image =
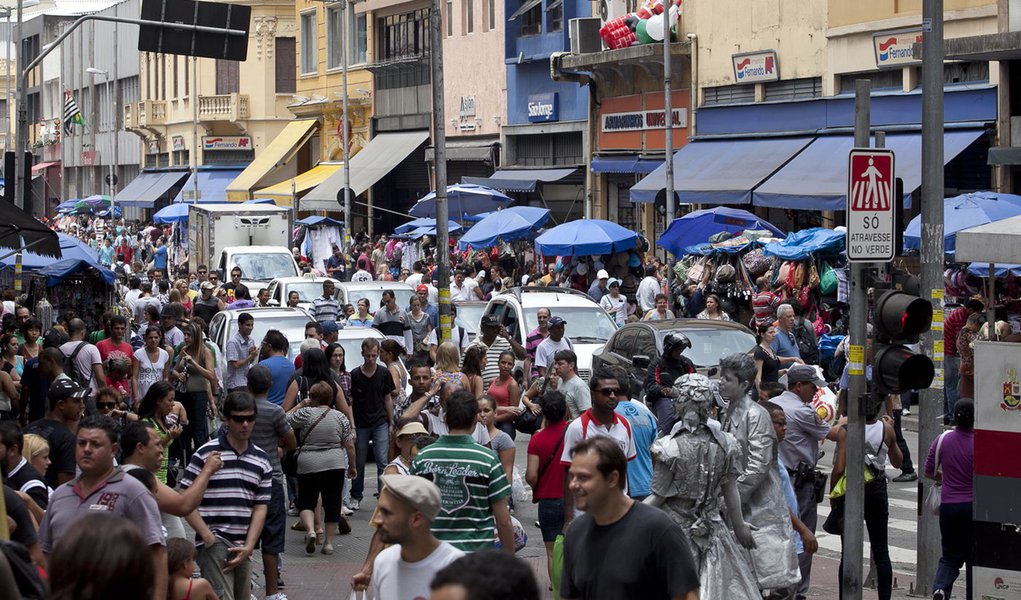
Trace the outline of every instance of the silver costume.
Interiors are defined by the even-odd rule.
[[[746,550],[739,545],[738,538],[747,546],[754,545],[749,531],[741,517],[737,479],[740,474],[737,443],[733,436],[722,431],[717,423],[708,421],[708,412],[712,399],[708,379],[701,375],[684,375],[674,384],[676,424],[670,434],[655,441],[651,449],[653,460],[652,496],[645,502],[661,507],[688,534],[700,581],[699,597],[703,600],[752,600],[761,597]],[[734,532],[721,516],[725,508],[735,525]]]

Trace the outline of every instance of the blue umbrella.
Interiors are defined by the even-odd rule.
[[[188,221],[188,211],[189,203],[180,202],[171,204],[157,211],[153,216],[154,223],[179,223]]]
[[[109,269],[102,266],[95,260],[88,260],[77,258],[66,258],[39,269],[38,274],[46,277],[46,286],[54,286],[62,282],[69,276],[77,272],[85,270],[90,267],[95,269],[104,281],[108,284],[112,285],[116,279],[116,274]]]
[[[1016,276],[1021,276],[1021,264],[998,264],[994,265],[994,272],[995,277],[1002,277],[1010,273]],[[967,267],[967,272],[980,277],[987,277],[990,273],[988,264],[972,263]]]
[[[404,234],[420,228],[431,228],[435,230],[437,220],[433,217],[420,217],[399,226],[395,228],[394,233],[400,234]],[[453,233],[461,230],[461,225],[453,221],[448,221],[448,228],[449,232]]]
[[[67,200],[57,205],[56,210],[58,212],[68,212],[77,209],[77,204],[80,200],[76,198]]]
[[[946,253],[954,253],[956,246],[956,233],[962,230],[1016,216],[1021,214],[1021,196],[989,192],[977,192],[944,199],[944,240]],[[905,249],[919,249],[920,242],[921,216],[911,220],[905,230],[903,240]]]
[[[613,222],[602,220],[574,220],[554,227],[536,238],[535,245],[536,251],[549,256],[582,256],[607,254],[632,249],[638,244],[638,234]]]
[[[318,216],[311,216],[295,221],[296,225],[312,226],[325,225],[334,225],[339,227],[343,225],[343,222],[328,217]]]
[[[486,217],[494,213],[490,212],[485,212],[474,215],[462,215],[461,221],[463,222],[476,223],[482,220]]]
[[[678,256],[686,253],[685,248],[706,242],[711,236],[724,231],[734,234],[747,230],[765,229],[782,238],[785,234],[768,222],[745,210],[724,206],[695,211],[672,221],[667,229],[657,241],[657,245]]]
[[[23,269],[30,270],[39,269],[51,265],[59,260],[65,259],[72,259],[90,261],[98,264],[98,252],[77,238],[63,233],[57,233],[61,255],[59,258],[40,255],[30,250],[23,251],[22,260]],[[0,264],[13,268],[15,264],[15,256],[11,255],[0,260]]]
[[[497,244],[500,239],[509,241],[526,238],[534,231],[541,227],[549,220],[550,211],[544,208],[524,206],[514,206],[491,213],[473,226],[463,235],[458,244],[461,249],[465,249],[470,245],[475,248],[490,248]]]
[[[472,184],[452,184],[447,187],[448,215],[471,215],[495,210],[509,206],[514,200],[501,192],[484,186]],[[412,216],[419,217],[435,216],[435,192],[430,192],[416,203],[409,212]]]

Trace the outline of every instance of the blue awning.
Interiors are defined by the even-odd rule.
[[[655,170],[660,165],[664,163],[660,160],[646,159],[641,158],[637,155],[615,155],[611,156],[593,156],[591,163],[591,171],[597,173],[639,173],[646,174]]]
[[[698,141],[689,143],[673,155],[675,191],[679,202],[683,204],[751,204],[753,190],[808,145],[812,138],[806,137],[774,138]],[[632,202],[654,202],[658,193],[665,188],[665,165],[661,165],[629,190]]]
[[[115,196],[115,203],[122,207],[130,207],[153,208],[156,202],[188,175],[188,171],[142,171]]]
[[[241,172],[242,168],[231,169],[200,170],[190,175],[178,194],[174,199],[174,202],[223,203],[227,201],[226,189]],[[196,199],[195,188],[195,179],[197,175],[198,181],[198,196]]]
[[[777,208],[818,210],[845,210],[846,201],[848,153],[854,145],[853,135],[819,137],[753,192],[753,205]],[[910,195],[921,184],[921,135],[917,133],[887,134],[885,146],[894,151],[896,176],[902,179],[906,205],[910,205]],[[948,130],[944,135],[944,164],[948,163],[984,134],[983,130]]]
[[[462,177],[462,183],[480,185],[506,192],[534,192],[539,182],[546,183],[551,183],[561,180],[575,172],[576,168],[551,168],[549,169],[512,169],[498,170],[491,176],[487,178],[471,177]]]

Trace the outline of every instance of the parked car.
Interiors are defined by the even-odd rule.
[[[661,321],[641,321],[627,324],[614,333],[601,349],[594,354],[592,363],[594,369],[614,365],[622,367],[630,374],[630,398],[640,400],[644,398],[644,382],[649,364],[661,355],[664,339],[668,333],[683,333],[691,342],[692,347],[683,354],[693,362],[698,372],[705,375],[715,375],[721,358],[739,352],[753,353],[756,344],[754,335],[746,326],[733,322],[693,319],[674,319]]]
[[[387,338],[375,328],[350,327],[339,330],[338,335],[338,341],[344,349],[345,363],[346,370],[350,372],[359,367],[363,362],[361,351],[361,344],[364,339],[373,338],[381,342]],[[381,360],[378,364],[382,365]]]
[[[539,308],[549,308],[552,315],[562,317],[566,322],[566,335],[571,341],[578,358],[577,366],[579,375],[587,381],[591,373],[593,352],[606,342],[617,329],[616,324],[603,309],[586,294],[566,288],[544,287],[514,287],[492,298],[486,306],[484,315],[495,315],[513,337],[524,347],[527,333],[538,327],[537,313]],[[515,377],[521,380],[523,376],[523,364],[519,360],[515,368]]]
[[[287,305],[287,299],[291,291],[297,291],[299,295],[298,306],[306,310],[310,310],[313,299],[322,296],[322,286],[325,281],[332,281],[337,285],[341,284],[337,280],[326,277],[306,277],[290,277],[274,279],[269,285],[268,289],[270,293],[270,302],[282,307]],[[338,290],[334,295],[339,301],[340,294]]]
[[[360,298],[367,298],[370,304],[369,309],[370,313],[374,313],[382,304],[382,295],[384,290],[393,290],[398,307],[405,309],[409,306],[410,300],[416,293],[414,288],[410,285],[402,282],[372,281],[368,282],[338,282],[338,299],[341,305],[348,304],[355,305]]]
[[[485,314],[488,303],[480,301],[457,301],[452,303],[456,306],[457,313],[456,325],[464,329],[467,335],[472,339],[479,333],[481,317]]]
[[[251,337],[260,343],[268,330],[276,329],[286,337],[289,343],[288,357],[293,360],[299,353],[300,346],[304,339],[305,326],[313,319],[305,309],[289,307],[274,307],[268,308],[252,307],[252,308],[228,310],[221,311],[214,315],[209,324],[209,339],[225,354],[227,342],[237,330],[237,316],[245,312],[254,315],[254,327]]]

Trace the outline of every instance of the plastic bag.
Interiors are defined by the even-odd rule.
[[[516,466],[513,471],[512,496],[515,503],[522,504],[531,503],[531,491],[525,482],[520,472]]]
[[[511,521],[513,531],[515,547],[515,552],[518,552],[527,546],[527,536],[520,522],[516,518],[512,516]],[[498,530],[494,532],[495,542],[495,548],[500,549],[502,545],[499,538],[499,532]]]
[[[559,598],[559,591],[561,588],[561,583],[564,554],[564,534],[558,534],[554,543],[552,561],[552,572],[551,581],[554,592]]]

